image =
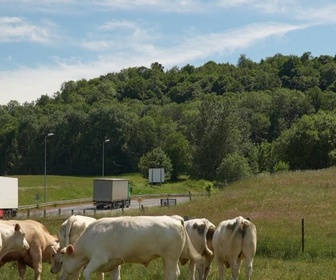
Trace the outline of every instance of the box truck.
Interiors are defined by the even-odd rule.
[[[17,213],[18,207],[18,179],[16,178],[6,177],[0,176],[0,217],[1,219],[6,218],[15,217]]]
[[[113,209],[129,207],[131,202],[130,195],[130,190],[129,183],[127,179],[105,178],[98,178],[93,180],[93,203],[97,209],[102,209],[106,208],[109,209]]]

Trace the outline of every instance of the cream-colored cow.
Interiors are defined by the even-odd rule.
[[[114,218],[102,218],[90,224],[74,244],[68,246],[60,251],[63,253],[62,260],[61,280],[77,279],[84,266],[83,275],[86,280],[89,280],[92,273],[96,271],[106,272],[115,270],[120,265],[124,263],[139,263],[147,266],[152,260],[161,257],[164,263],[164,270],[165,280],[176,280],[180,274],[178,262],[186,242],[190,242],[184,226],[183,218],[178,219],[170,216],[147,216],[123,217]]]
[[[1,259],[0,263],[0,267],[4,265],[5,263],[13,261],[17,261],[19,274],[20,279],[24,279],[26,268],[27,265],[33,268],[35,273],[34,280],[41,280],[42,266],[42,261],[51,262],[51,256],[53,252],[53,248],[59,248],[58,236],[54,235],[50,234],[50,233],[43,224],[33,220],[23,220],[19,222],[22,229],[25,233],[25,237],[29,245],[29,249],[20,250],[8,253]],[[19,221],[13,220],[2,221],[7,224],[12,225]]]
[[[1,260],[3,256],[10,252],[23,250],[25,249],[29,249],[29,245],[26,239],[25,238],[25,232],[23,231],[18,223],[12,224],[14,225],[9,225],[0,221],[0,260]]]
[[[185,227],[192,244],[195,249],[199,254],[203,256],[202,262],[196,263],[191,257],[186,254],[182,254],[180,258],[180,263],[183,265],[189,261],[190,280],[195,280],[195,272],[197,267],[198,277],[199,280],[207,280],[210,271],[211,263],[213,259],[213,254],[212,247],[211,243],[213,234],[215,230],[215,225],[211,223],[208,219],[202,218],[197,219],[193,219],[185,221]]]
[[[218,266],[219,276],[219,280],[225,280],[224,265],[228,268],[232,268],[232,280],[237,280],[239,276],[239,273],[242,260],[245,259],[246,279],[251,280],[253,262],[256,251],[257,241],[257,231],[255,225],[250,221],[240,216],[239,217],[229,220],[222,221],[218,226],[214,233],[212,242],[214,250],[214,258]]]

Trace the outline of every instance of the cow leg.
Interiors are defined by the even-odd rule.
[[[246,279],[249,280],[250,280],[252,275],[253,269],[253,259],[246,258],[245,261],[245,267]]]
[[[24,278],[26,270],[26,266],[24,262],[18,261],[17,262],[19,275],[19,279],[22,280],[24,280]]]
[[[164,275],[165,275],[164,279],[167,280],[177,280],[180,274],[180,272],[178,264],[178,259],[176,260],[170,260],[164,259]]]
[[[118,266],[114,268],[111,272],[111,276],[112,280],[119,280],[121,279],[120,277],[120,273],[121,267],[119,264]]]
[[[231,262],[230,265],[232,269],[232,280],[238,280],[239,275],[240,263],[241,262],[239,259],[237,263],[237,260],[234,260],[232,264]]]
[[[92,273],[98,270],[102,265],[107,263],[107,260],[104,261],[104,260],[99,259],[99,257],[93,256],[92,257],[90,261],[84,269],[83,271],[83,275],[84,279],[89,280]]]
[[[224,280],[225,279],[225,275],[224,260],[222,260],[222,259],[215,256],[215,260],[218,268],[219,278],[217,279],[222,280]]]
[[[210,272],[212,259],[214,258],[210,257],[206,257],[204,267],[204,280],[207,280]]]
[[[197,269],[198,277],[199,280],[204,280],[206,279],[205,272],[205,264],[202,260],[202,262],[198,262],[197,264],[194,264],[194,277],[195,275],[195,268]],[[195,279],[195,278],[196,277],[192,278]]]
[[[217,263],[219,264],[217,264],[218,268],[219,276],[219,280],[224,280],[225,278],[225,274],[224,265],[222,264]]]
[[[195,266],[196,266],[194,261],[192,260],[190,260],[189,265],[189,270],[190,280],[195,280]],[[199,279],[201,279],[200,277]]]
[[[104,273],[100,272],[96,272],[97,278],[99,280],[104,280]]]
[[[33,260],[33,267],[35,276],[35,280],[41,280],[42,268],[42,251],[41,251],[36,255],[32,256]]]

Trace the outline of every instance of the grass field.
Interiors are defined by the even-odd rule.
[[[287,172],[270,175],[266,174],[233,183],[220,190],[216,191],[211,197],[199,197],[187,203],[168,208],[153,207],[147,210],[146,215],[177,214],[191,218],[198,217],[204,217],[216,224],[223,220],[233,218],[239,215],[250,218],[256,225],[258,232],[258,240],[257,253],[254,264],[253,280],[292,280],[296,279],[309,280],[329,280],[336,279],[336,204],[336,167],[324,170],[297,172]],[[128,264],[122,267],[122,279],[163,279],[162,264],[159,260],[153,262],[146,268],[140,265]],[[1,279],[17,279],[17,273],[14,264],[8,264],[0,269]],[[55,233],[62,221],[55,219],[46,219],[41,221],[51,232]],[[199,191],[205,182],[191,182],[187,180],[180,184],[180,188],[192,190],[193,183]],[[161,188],[148,186],[140,179],[133,179],[135,187],[139,192],[142,184],[146,188],[158,190]],[[49,273],[49,265],[45,263],[42,279],[59,279]],[[217,268],[213,262],[209,280],[218,279]],[[188,279],[188,266],[182,266],[180,279]],[[164,184],[164,193],[176,191],[177,186]],[[302,218],[305,226],[304,251],[302,253]],[[57,177],[49,177],[50,185],[62,185],[57,182]],[[27,279],[33,279],[32,269],[27,269]],[[126,214],[137,215],[144,214],[137,210]],[[239,279],[246,279],[243,267]],[[230,270],[228,270],[226,279],[231,279]],[[78,184],[72,183],[72,187],[81,187]],[[92,181],[92,179],[84,179],[78,178],[78,181],[84,180]],[[94,275],[91,279],[96,279]]]

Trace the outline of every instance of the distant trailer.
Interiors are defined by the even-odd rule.
[[[105,178],[98,178],[93,180],[93,203],[97,209],[105,209],[105,208],[109,209],[128,208],[131,202],[130,193],[129,181],[127,179]]]
[[[0,218],[7,218],[14,217],[17,215],[18,205],[18,180],[17,178],[5,177],[0,176]]]

